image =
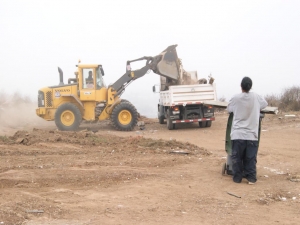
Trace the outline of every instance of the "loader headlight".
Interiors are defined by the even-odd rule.
[[[38,107],[44,107],[45,105],[45,103],[44,92],[40,91],[38,93]]]

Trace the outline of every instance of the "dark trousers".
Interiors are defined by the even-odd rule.
[[[256,182],[256,165],[257,159],[258,145],[258,141],[247,140],[243,140],[237,139],[239,140],[232,140],[232,153],[231,157],[232,159],[233,181],[239,183],[241,182],[243,177],[244,177],[250,182]]]

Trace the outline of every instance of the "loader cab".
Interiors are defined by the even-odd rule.
[[[104,71],[102,65],[86,64],[80,64],[76,67],[78,67],[78,81],[79,81],[78,85],[80,100],[83,101],[95,101],[100,99],[101,100],[104,98],[106,87],[104,80],[103,81]]]
[[[103,79],[104,73],[103,69],[101,65],[97,66],[99,67],[94,68],[90,67],[91,68],[79,68],[79,73],[81,77],[81,85],[80,89],[94,89],[98,90],[102,88],[102,87],[106,87],[105,83]]]

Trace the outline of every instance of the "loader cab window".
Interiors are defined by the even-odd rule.
[[[104,73],[103,75],[103,70],[101,66],[98,66],[97,70],[96,71],[96,87],[97,89],[101,89],[102,87],[106,87],[105,83],[104,82],[103,77]]]
[[[93,69],[83,69],[83,88],[86,89],[94,89],[95,85],[94,84],[94,74]]]

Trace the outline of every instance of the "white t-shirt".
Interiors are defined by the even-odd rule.
[[[236,95],[230,100],[227,109],[229,113],[233,112],[233,119],[231,133],[231,140],[241,139],[242,140],[258,140],[259,119],[260,115],[260,110],[266,107],[268,104],[264,98],[253,92],[245,93],[245,92]]]

